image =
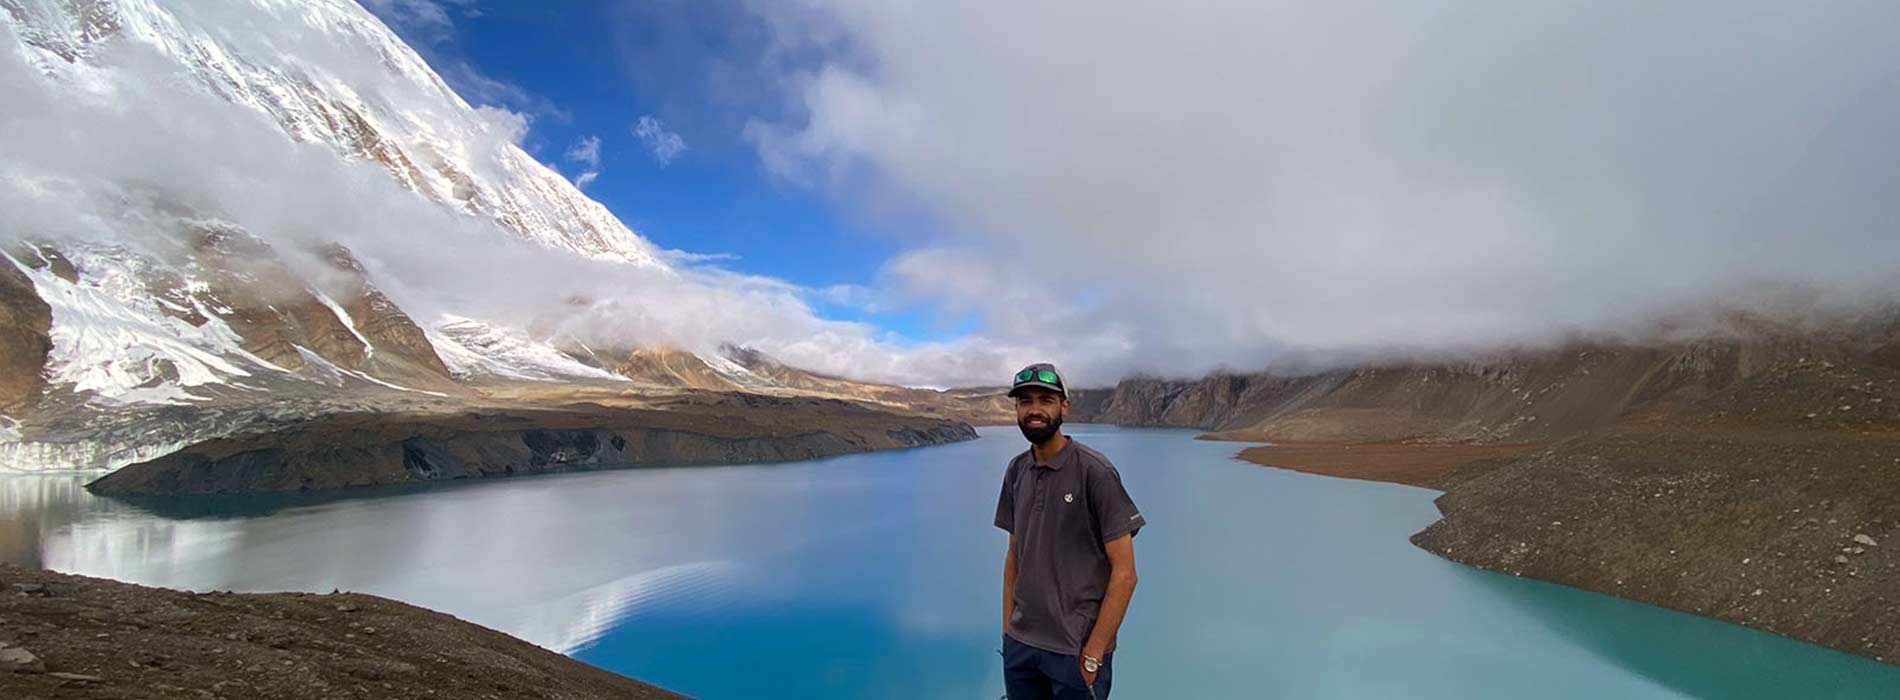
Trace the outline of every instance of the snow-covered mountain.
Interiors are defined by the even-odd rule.
[[[83,193],[115,204],[110,226],[96,226],[75,208],[71,218],[40,230],[41,221],[0,219],[0,240],[10,240],[0,273],[24,275],[52,314],[43,383],[107,402],[171,404],[212,399],[209,387],[251,387],[254,377],[303,372],[307,356],[364,381],[385,386],[485,375],[539,379],[608,376],[506,326],[458,316],[410,318],[346,250],[339,258],[321,236],[247,227],[214,199],[152,180],[148,172],[40,173],[0,171],[0,184],[19,190]],[[151,137],[165,139],[180,121],[234,119],[230,112],[248,111],[276,129],[283,142],[326,150],[343,163],[373,164],[401,189],[469,220],[468,230],[501,230],[534,245],[666,273],[655,247],[514,143],[510,114],[470,106],[381,21],[351,0],[198,0],[0,0],[0,38],[18,75],[0,91],[51,93],[97,111],[153,109],[151,102],[129,104],[127,87],[155,80],[238,109],[155,124]],[[235,158],[236,179],[294,180],[299,163],[271,163],[266,153],[258,163]],[[359,320],[393,333],[382,349],[358,325]],[[206,148],[257,149],[254,141],[219,142],[214,133]],[[336,270],[288,263],[314,256],[330,259]]]
[[[413,50],[378,19],[351,0],[206,0],[199,2],[140,0],[0,0],[0,19],[15,35],[17,50],[48,78],[81,87],[109,68],[96,60],[102,47],[117,42],[137,44],[206,91],[267,116],[292,140],[329,146],[340,156],[379,163],[404,187],[434,201],[495,221],[526,240],[599,258],[659,266],[654,247],[562,177],[513,144],[506,115],[470,106]]]
[[[115,468],[209,438],[341,410],[377,411],[528,395],[546,401],[567,386],[609,387],[612,391],[748,391],[834,396],[892,405],[909,390],[806,375],[751,354],[687,352],[656,338],[626,339],[610,350],[528,321],[417,305],[428,282],[403,275],[455,266],[460,248],[484,248],[504,266],[466,273],[503,286],[519,251],[559,270],[621,269],[658,277],[678,276],[653,245],[516,144],[522,117],[469,104],[378,18],[349,0],[0,0],[0,197],[0,469]]]

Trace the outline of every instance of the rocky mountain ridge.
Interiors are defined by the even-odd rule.
[[[1412,538],[1419,547],[1472,566],[1544,579],[1742,624],[1889,662],[1900,660],[1900,598],[1891,594],[1900,578],[1892,544],[1900,534],[1900,391],[1900,367],[1893,352],[1900,316],[1882,310],[1851,322],[1820,328],[1751,323],[1746,333],[1669,343],[1584,345],[1497,355],[1485,361],[1393,363],[1304,374],[1221,374],[1195,380],[1130,379],[1109,396],[1101,421],[1206,428],[1209,438],[1286,443],[1289,449],[1264,448],[1251,460],[1310,459],[1300,470],[1427,484],[1446,492],[1436,500],[1444,517]],[[1379,459],[1422,465],[1448,450],[1466,457],[1446,475],[1421,481],[1388,466],[1360,468],[1352,460]]]
[[[299,284],[266,243],[232,230],[205,231],[171,260],[122,250],[24,244],[7,253],[6,295],[0,297],[0,332],[12,342],[0,358],[21,368],[6,397],[8,438],[0,441],[0,461],[12,469],[114,467],[150,460],[188,445],[302,423],[332,414],[384,413],[393,416],[486,406],[512,412],[565,404],[590,396],[607,403],[640,404],[640,398],[702,393],[841,399],[892,414],[894,425],[907,425],[899,414],[984,423],[1007,421],[1000,389],[938,391],[859,382],[796,370],[751,349],[726,348],[744,363],[716,355],[716,365],[688,352],[667,348],[629,350],[615,363],[605,351],[586,355],[467,318],[427,331],[371,283],[345,248],[326,250],[334,293]],[[880,439],[853,443],[881,447]]]
[[[240,224],[205,194],[139,171],[79,170],[39,173],[24,198],[58,191],[107,208],[96,213],[69,201],[48,205],[61,216],[0,220],[0,470],[112,469],[201,443],[339,414],[433,412],[454,404],[528,411],[603,391],[635,404],[638,397],[704,392],[840,398],[890,412],[995,422],[995,392],[934,392],[814,375],[737,347],[695,353],[656,339],[632,339],[611,352],[586,345],[554,328],[416,307],[390,293],[407,282],[307,223],[275,215],[269,227]],[[72,97],[85,112],[123,109],[122,94],[154,80],[191,97],[183,106],[268,136],[259,153],[228,166],[247,197],[251,182],[289,182],[270,196],[295,196],[299,168],[321,167],[387,179],[400,202],[366,201],[364,207],[425,205],[463,235],[481,236],[491,229],[533,247],[596,263],[677,276],[658,250],[560,175],[516,146],[509,113],[470,105],[376,17],[349,0],[231,0],[181,5],[125,0],[0,0],[0,40],[11,48],[7,90]],[[150,128],[193,130],[206,124],[160,121]],[[209,148],[244,150],[246,143],[220,143],[213,133]],[[149,133],[138,138],[168,140],[174,133]]]
[[[377,163],[399,184],[422,197],[496,223],[528,241],[605,260],[660,266],[655,248],[561,176],[509,141],[494,117],[466,102],[413,50],[374,16],[350,0],[266,1],[213,4],[197,8],[124,0],[53,2],[0,0],[0,16],[31,65],[53,80],[84,84],[91,73],[113,70],[100,57],[117,43],[131,43],[167,62],[214,95],[268,118],[292,141],[324,145],[342,158]],[[375,61],[381,71],[368,77],[346,73],[339,63],[315,59],[312,35],[319,35]]]
[[[1115,424],[1190,427],[1211,431],[1210,438],[1255,441],[1526,443],[1559,440],[1607,428],[1621,421],[1652,414],[1669,415],[1755,379],[1794,367],[1856,363],[1898,369],[1893,357],[1900,316],[1878,313],[1857,325],[1820,332],[1756,322],[1747,332],[1679,341],[1578,343],[1559,348],[1495,352],[1480,358],[1443,361],[1390,361],[1322,371],[1217,373],[1191,381],[1139,377],[1122,380],[1109,395],[1096,420]],[[1785,409],[1773,415],[1778,419],[1806,409]]]

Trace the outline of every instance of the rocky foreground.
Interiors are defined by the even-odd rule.
[[[1704,397],[1627,416],[1614,427],[1557,443],[1519,459],[1469,463],[1444,478],[1438,504],[1445,517],[1413,538],[1419,547],[1479,567],[1559,582],[1742,624],[1889,662],[1900,661],[1900,370],[1849,355],[1829,359],[1807,356],[1769,366]]]
[[[1474,462],[1453,472],[1441,485],[1447,492],[1436,501],[1444,517],[1413,537],[1414,544],[1447,558],[1487,569],[1546,580],[1712,617],[1890,662],[1900,661],[1900,435],[1890,431],[1719,431],[1686,427],[1673,430],[1626,430],[1552,447],[1516,460]]]
[[[332,414],[264,430],[201,442],[164,456],[121,468],[87,486],[101,495],[164,495],[292,491],[653,465],[729,464],[797,460],[868,451],[942,444],[976,438],[974,429],[963,422],[877,411],[842,400],[738,394],[689,393],[668,399],[613,405],[582,403],[551,407],[490,406],[407,414],[371,413]]]
[[[437,698],[664,699],[683,697],[572,659],[450,616],[370,595],[188,593],[0,564],[0,697],[16,700],[51,698],[230,699]]]

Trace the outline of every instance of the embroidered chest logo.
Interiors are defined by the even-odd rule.
[[[1073,493],[1065,493],[1064,497],[1064,501],[1071,504],[1074,500]]]

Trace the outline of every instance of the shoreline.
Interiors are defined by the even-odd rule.
[[[1900,472],[1900,431],[1703,423],[1699,425],[1641,425],[1551,444],[1478,446],[1392,443],[1293,443],[1247,447],[1235,457],[1254,464],[1340,478],[1397,483],[1434,489],[1440,518],[1409,538],[1412,544],[1447,561],[1619,597],[1775,634],[1890,664],[1900,661],[1900,604],[1889,593],[1900,577],[1900,484],[1880,477]]]
[[[654,466],[707,466],[802,460],[862,452],[943,444],[976,438],[974,428],[960,421],[875,411],[840,401],[799,401],[737,395],[648,407],[615,407],[592,404],[523,408],[494,408],[456,413],[332,413],[261,432],[207,440],[151,460],[122,467],[86,485],[89,492],[104,496],[161,496],[320,491],[368,486]]]
[[[1522,456],[1543,446],[1534,444],[1482,445],[1399,443],[1361,443],[1296,442],[1250,446],[1235,454],[1236,459],[1262,466],[1332,477],[1391,483],[1441,490],[1447,477],[1464,465],[1483,460],[1502,460]]]

